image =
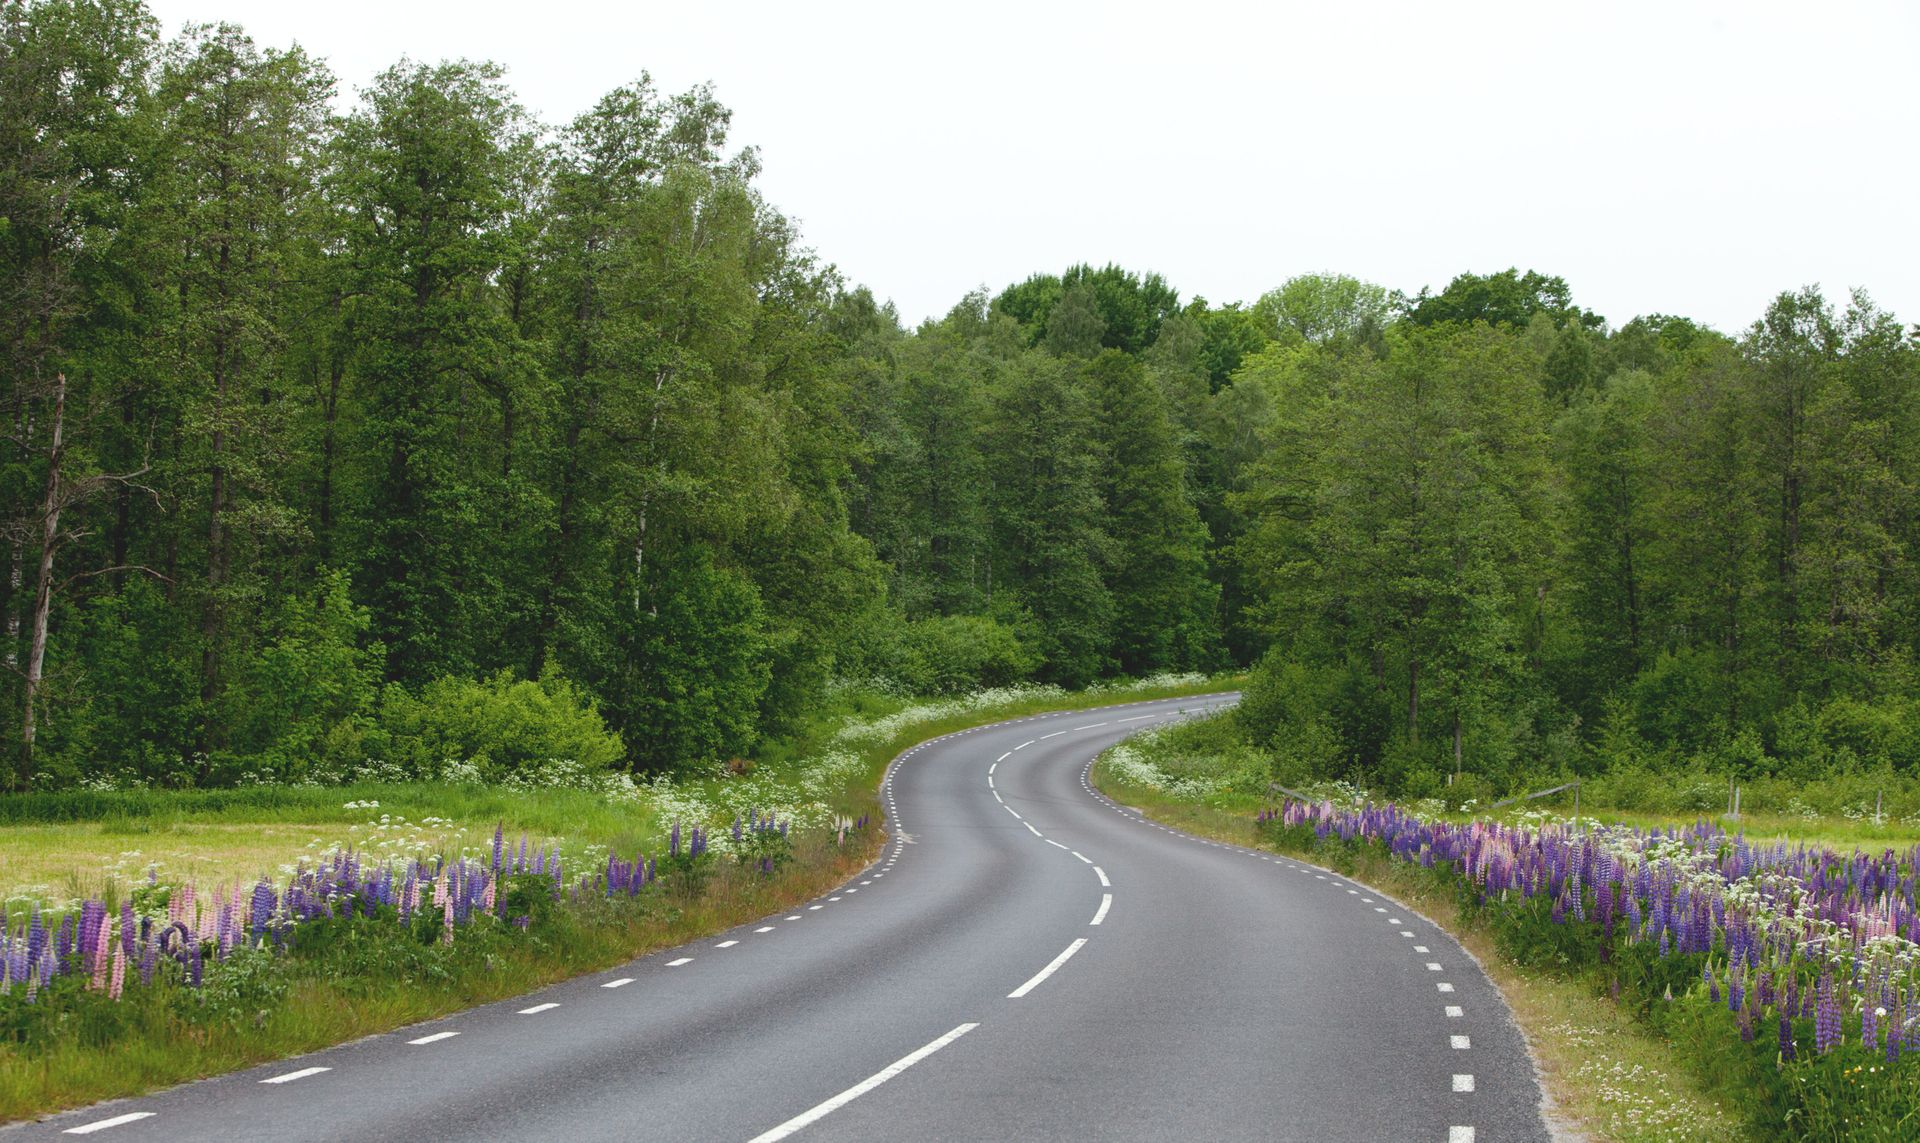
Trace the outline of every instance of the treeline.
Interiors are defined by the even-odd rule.
[[[1526,778],[1629,767],[1807,779],[1865,767],[1910,768],[1920,761],[1915,545],[1920,529],[1920,339],[1858,292],[1839,310],[1815,289],[1782,294],[1744,334],[1730,338],[1677,317],[1638,317],[1615,331],[1571,304],[1559,280],[1511,274],[1459,279],[1439,296],[1415,298],[1381,337],[1340,333],[1273,346],[1250,360],[1234,383],[1260,411],[1263,448],[1230,498],[1247,523],[1237,545],[1272,642],[1241,721],[1287,774],[1348,776],[1419,796],[1464,773],[1507,791]]]
[[[260,47],[234,26],[197,27],[168,42],[138,0],[13,0],[0,8],[0,367],[4,376],[5,682],[15,785],[102,780],[183,784],[338,775],[370,761],[419,769],[423,724],[449,749],[530,757],[560,749],[601,756],[607,734],[637,770],[725,759],[802,720],[837,678],[921,691],[1210,665],[1222,661],[1204,550],[1173,428],[1133,356],[1093,366],[1030,349],[1024,328],[979,306],[913,338],[865,292],[848,289],[755,189],[756,153],[728,145],[729,114],[705,87],[669,96],[641,78],[555,130],[530,120],[491,64],[402,62],[336,108],[334,77],[301,51]],[[449,741],[454,721],[493,726],[487,742]],[[1130,334],[1144,346],[1159,315],[1146,313]]]
[[[915,330],[820,260],[755,188],[758,155],[728,143],[729,113],[706,88],[663,95],[642,76],[562,128],[534,123],[490,64],[401,62],[347,101],[322,63],[215,25],[168,40],[134,0],[14,0],[0,4],[0,366],[4,376],[5,702],[18,786],[428,774],[448,758],[516,765],[549,756],[649,770],[723,760],[800,725],[844,682],[921,692],[1258,663],[1242,725],[1294,770],[1434,790],[1457,770],[1508,784],[1534,772],[1704,756],[1758,769],[1914,760],[1915,512],[1915,341],[1860,294],[1841,312],[1813,291],[1785,295],[1740,338],[1662,316],[1611,327],[1553,277],[1507,270],[1408,297],[1346,277],[1298,277],[1247,306],[1184,299],[1160,277],[1084,265],[972,296]]]

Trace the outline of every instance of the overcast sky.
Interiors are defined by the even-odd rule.
[[[1920,321],[1920,148],[1920,5],[1898,2],[1430,3],[1097,4],[856,4],[436,0],[150,0],[171,33],[186,21],[235,20],[266,45],[297,42],[330,62],[348,95],[395,59],[486,58],[502,63],[526,107],[559,124],[645,69],[665,92],[709,80],[735,113],[733,142],[762,148],[764,192],[847,277],[893,299],[907,322],[945,312],[966,291],[1085,261],[1160,272],[1186,297],[1249,301],[1293,275],[1330,269],[1412,292],[1463,272],[1534,268],[1566,277],[1577,300],[1619,324],[1639,312],[1683,313],[1730,332],[1748,325],[1778,291],[1817,282],[1835,299],[1859,285],[1908,322]]]

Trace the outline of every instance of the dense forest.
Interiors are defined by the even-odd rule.
[[[1503,786],[1533,775],[1685,756],[1744,773],[1920,760],[1920,582],[1920,340],[1861,293],[1786,292],[1737,336],[1660,314],[1612,325],[1539,272],[1470,273],[1411,296],[1335,274],[1296,276],[1247,306],[1186,299],[1157,275],[1086,265],[973,294],[915,330],[822,260],[757,188],[758,154],[728,140],[729,114],[708,88],[661,94],[644,75],[559,128],[532,121],[491,64],[401,62],[348,99],[321,61],[212,25],[166,40],[138,0],[0,2],[0,519],[5,523],[5,707],[16,788],[99,782],[183,785],[429,773],[445,758],[514,747],[651,771],[722,761],[792,729],[849,685],[915,693],[1255,665],[1243,724],[1293,772],[1350,776],[1419,794],[1464,771]]]

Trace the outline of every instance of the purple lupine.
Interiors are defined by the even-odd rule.
[[[1842,1040],[1841,1019],[1834,993],[1834,982],[1832,974],[1829,970],[1819,981],[1815,1025],[1815,1051],[1823,1055],[1832,1051]],[[1869,1012],[1866,1036],[1866,1042],[1870,1045],[1872,1041],[1872,1016]]]

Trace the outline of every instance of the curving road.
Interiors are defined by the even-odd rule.
[[[1501,1141],[1547,1139],[1534,1071],[1501,999],[1473,961],[1439,929],[1370,890],[1310,865],[1190,838],[1100,798],[1085,782],[1092,757],[1127,734],[1229,699],[1220,696],[1043,715],[935,738],[898,758],[882,791],[894,833],[878,862],[831,895],[763,921],[524,997],[276,1064],[2,1131],[0,1138],[337,1140],[668,1139],[1213,1139]]]

